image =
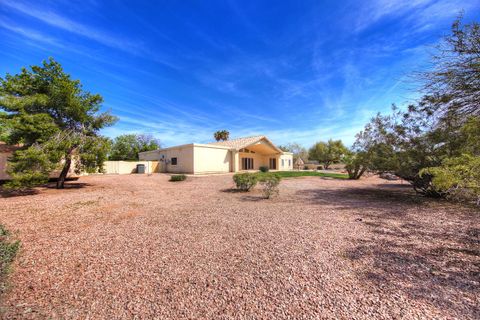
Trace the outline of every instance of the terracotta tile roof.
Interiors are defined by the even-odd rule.
[[[210,143],[210,144],[214,145],[223,146],[238,150],[246,147],[253,144],[266,137],[262,135],[258,135],[260,136],[243,137],[235,139],[225,141],[221,141]]]

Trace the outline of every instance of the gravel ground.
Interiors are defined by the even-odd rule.
[[[407,186],[373,177],[359,181],[345,181],[308,177],[282,180],[280,197],[264,200],[259,190],[248,193],[233,192],[231,176],[190,177],[184,182],[170,183],[164,174],[151,176],[89,176],[68,184],[68,188],[62,191],[49,188],[38,189],[36,194],[0,198],[0,221],[22,241],[22,248],[10,277],[11,289],[2,299],[3,317],[7,319],[232,319],[319,319],[453,319],[480,319],[480,255],[479,251],[480,215],[476,210],[416,197]]]

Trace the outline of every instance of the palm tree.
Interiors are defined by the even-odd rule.
[[[214,137],[216,141],[225,141],[229,139],[229,131],[225,130],[219,130],[214,133]]]

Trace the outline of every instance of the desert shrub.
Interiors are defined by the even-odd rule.
[[[258,178],[258,180],[262,186],[262,191],[264,195],[267,199],[273,196],[274,195],[278,195],[279,191],[278,187],[282,178],[279,175],[275,174],[260,174]]]
[[[169,181],[173,182],[182,181],[186,180],[186,175],[182,174],[178,175],[173,175],[171,176]]]
[[[265,173],[269,171],[269,168],[266,166],[260,166],[259,169],[261,172]]]
[[[9,270],[10,265],[13,261],[18,250],[20,246],[20,241],[11,242],[9,238],[9,232],[0,224],[0,294],[6,289],[5,277]]]
[[[240,174],[235,174],[233,177],[234,182],[235,182],[237,189],[241,190],[246,192],[252,189],[257,184],[258,180],[258,176],[257,174],[249,173],[238,173]]]
[[[477,203],[475,204],[480,205],[480,157],[465,154],[460,157],[448,158],[443,161],[441,166],[428,168],[421,170],[420,175],[430,175],[432,178],[432,184],[436,191],[445,195],[446,197],[456,201],[467,202],[471,201]]]

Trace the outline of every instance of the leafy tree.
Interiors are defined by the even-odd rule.
[[[478,205],[480,205],[480,157],[467,154],[463,154],[462,156],[451,158],[447,158],[442,162],[441,166],[422,169],[420,175],[427,175],[432,176],[432,185],[438,192],[453,200],[466,201],[472,200]]]
[[[289,152],[293,153],[293,158],[295,162],[299,157],[303,160],[308,160],[308,151],[301,145],[299,143],[293,142],[294,143],[289,143],[285,145],[280,145],[279,148],[283,151]]]
[[[349,178],[355,180],[359,179],[365,172],[369,168],[370,160],[370,155],[366,152],[349,152],[343,159]]]
[[[367,165],[369,169],[379,172],[391,172],[404,179],[411,182],[416,191],[433,196],[438,196],[437,192],[431,187],[431,179],[426,175],[420,178],[419,173],[422,168],[439,165],[441,162],[440,153],[432,142],[430,133],[431,129],[430,119],[427,117],[422,117],[424,113],[411,106],[408,112],[404,113],[393,106],[393,110],[391,115],[383,115],[379,114],[368,123],[363,131],[359,133],[353,147],[355,151],[367,153],[369,156]]]
[[[138,153],[141,152],[160,149],[160,142],[156,139],[150,135],[138,134],[126,134],[117,137],[114,139],[112,147],[109,158],[109,160],[138,160]]]
[[[326,142],[318,142],[310,148],[309,153],[309,160],[317,160],[322,163],[325,169],[328,169],[331,164],[340,162],[344,155],[348,154],[348,149],[344,146],[341,140],[333,140],[331,139]]]
[[[480,25],[476,22],[469,24],[462,24],[461,17],[453,22],[451,35],[445,37],[438,47],[432,58],[432,68],[429,70],[420,74],[420,80],[424,83],[423,90],[425,96],[421,105],[432,113],[436,113],[442,115],[451,114],[466,116],[480,116],[480,109],[479,105],[480,97]]]
[[[363,152],[368,155],[365,164],[368,168],[379,172],[390,171],[411,183],[416,191],[429,196],[448,196],[457,190],[467,190],[475,194],[475,188],[471,181],[477,177],[471,173],[478,166],[473,159],[480,157],[480,71],[480,28],[478,24],[462,25],[457,19],[452,28],[452,35],[446,37],[433,59],[433,68],[421,74],[425,85],[423,89],[425,94],[417,104],[410,105],[406,111],[399,111],[395,106],[391,115],[378,115],[370,121],[358,135],[354,147],[355,152]]]
[[[100,113],[100,106],[103,100],[101,96],[84,90],[79,80],[73,80],[54,59],[51,58],[40,66],[31,66],[30,69],[22,68],[21,72],[15,75],[7,74],[4,78],[0,78],[0,108],[7,113],[2,115],[2,121],[8,129],[3,134],[7,143],[21,145],[20,149],[16,151],[9,161],[9,173],[13,179],[6,187],[17,188],[30,187],[47,181],[50,174],[57,169],[61,169],[57,182],[57,188],[62,188],[73,161],[75,172],[84,171],[90,172],[101,171],[109,146],[109,140],[99,135],[99,130],[114,123],[117,119],[108,112]]]
[[[214,133],[214,137],[216,141],[225,141],[229,139],[229,135],[230,135],[229,131],[225,130],[219,130],[221,131],[217,131]]]
[[[7,126],[8,122],[7,121],[7,113],[3,112],[0,111],[0,142],[6,142],[7,138],[8,140],[9,130]]]

